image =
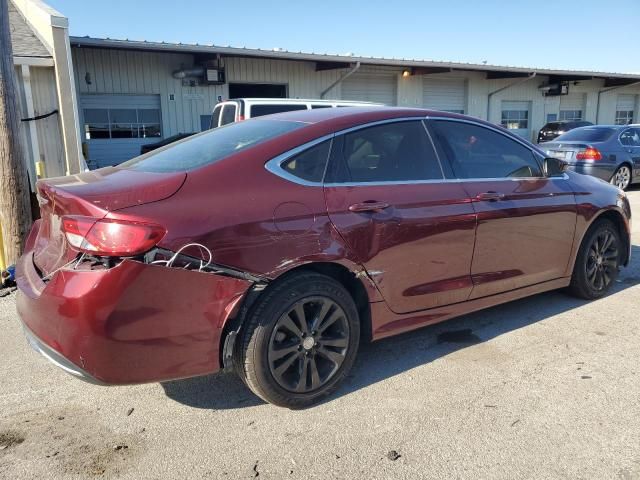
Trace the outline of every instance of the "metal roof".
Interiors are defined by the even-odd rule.
[[[26,57],[51,58],[52,56],[45,46],[35,34],[22,15],[15,7],[12,2],[8,2],[9,24],[12,47],[13,57]]]
[[[156,42],[140,40],[96,38],[88,37],[70,37],[70,44],[75,47],[87,47],[167,52],[201,54],[214,54],[226,56],[263,58],[287,60],[308,61],[330,64],[337,64],[333,67],[338,69],[341,63],[346,67],[351,63],[360,62],[365,65],[388,66],[417,69],[417,73],[436,73],[455,70],[476,71],[517,76],[535,73],[539,75],[543,75],[573,78],[594,78],[640,80],[640,74],[634,74],[576,70],[563,70],[544,68],[508,66],[410,59],[402,58],[364,57],[357,56],[321,53],[287,51],[282,49],[267,49],[195,44]],[[498,75],[494,78],[502,78]]]

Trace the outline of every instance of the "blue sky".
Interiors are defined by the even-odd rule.
[[[69,18],[71,35],[152,40],[172,42],[203,43],[271,49],[277,47],[289,50],[336,53],[352,53],[356,55],[455,61],[504,65],[548,67],[619,72],[640,72],[640,63],[637,52],[637,33],[640,26],[640,0],[634,0],[569,0],[549,1],[501,0],[347,1],[277,1],[133,0],[44,0]]]

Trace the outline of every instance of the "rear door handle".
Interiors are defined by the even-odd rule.
[[[390,206],[388,203],[375,201],[364,201],[366,202],[357,203],[349,206],[349,211],[358,213],[361,212],[377,212],[385,209]]]
[[[476,195],[476,200],[479,201],[497,201],[502,200],[505,198],[505,194],[497,192],[491,191],[487,192],[483,192]]]

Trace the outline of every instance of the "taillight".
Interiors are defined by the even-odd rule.
[[[237,122],[238,121],[244,121],[245,119],[244,115],[239,115],[238,118]]]
[[[576,154],[576,160],[601,160],[602,156],[601,152],[597,149],[592,147],[589,147],[581,151]]]
[[[83,216],[62,216],[62,228],[70,245],[74,248],[84,252],[102,256],[132,256],[144,253],[154,247],[166,235],[166,229],[158,225],[139,222],[108,219],[99,219]]]

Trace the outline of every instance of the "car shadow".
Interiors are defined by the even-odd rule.
[[[556,315],[585,305],[590,302],[572,297],[561,291],[552,291],[504,304],[372,343],[362,343],[355,366],[340,389],[324,402],[329,402],[341,396],[346,395],[473,345],[491,340],[496,337],[545,320]],[[221,410],[243,408],[265,403],[253,394],[236,375],[220,373],[212,375],[162,383],[166,395],[179,403],[196,408]],[[632,260],[629,266],[623,269],[608,297],[640,283],[640,246],[634,245],[632,249]]]

